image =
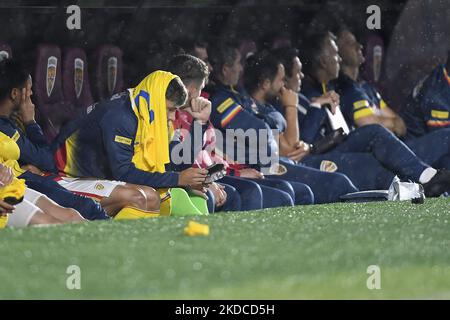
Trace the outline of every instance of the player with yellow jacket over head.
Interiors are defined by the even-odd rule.
[[[163,71],[155,71],[142,80],[137,86],[114,96],[110,100],[98,103],[88,108],[86,114],[76,119],[63,128],[57,139],[57,164],[59,171],[74,177],[95,177],[101,179],[119,180],[124,182],[153,187],[159,191],[161,198],[161,215],[194,214],[208,214],[206,202],[202,197],[190,195],[183,188],[201,190],[207,174],[207,170],[196,168],[189,168],[180,172],[166,170],[166,165],[170,163],[169,152],[170,129],[168,124],[172,114],[181,106],[185,105],[187,97],[187,90],[177,75]]]

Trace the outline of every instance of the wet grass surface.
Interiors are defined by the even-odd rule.
[[[174,217],[122,222],[93,222],[84,224],[10,230],[0,230],[0,299],[77,299],[82,298],[151,299],[347,299],[450,298],[450,208],[448,199],[427,200],[423,205],[395,202],[356,204],[338,204],[276,209],[190,218]],[[208,224],[211,231],[209,236],[189,237],[182,232],[190,219]],[[65,284],[69,276],[66,271],[71,264],[79,266],[81,273],[81,290],[69,290]],[[369,276],[366,269],[371,265],[378,265],[381,271],[381,290],[368,290],[366,283]]]

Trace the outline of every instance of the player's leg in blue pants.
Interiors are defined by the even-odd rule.
[[[360,127],[349,134],[346,140],[337,146],[333,151],[343,153],[356,152],[371,153],[373,157],[379,161],[387,169],[400,176],[418,182],[419,178],[423,171],[430,166],[421,160],[409,147],[400,140],[391,132],[380,125],[374,124]]]
[[[314,204],[314,195],[311,189],[306,185],[302,183],[295,182],[278,179],[256,179],[258,180],[253,180],[261,186],[265,186],[273,188],[287,192],[291,197],[295,205],[309,205]]]
[[[259,186],[251,181],[242,179],[235,177],[230,176],[226,176],[216,182],[230,185],[234,187],[238,192],[240,196],[241,202],[241,210],[245,211],[250,210],[257,210],[262,208],[263,202],[263,197],[261,189]]]
[[[263,195],[263,208],[289,207],[294,206],[294,201],[289,193],[278,189],[262,185],[260,185]]]
[[[446,156],[450,156],[450,129],[445,128],[428,133],[421,137],[409,139],[405,140],[406,145],[408,145],[413,152],[426,163],[430,164],[437,168],[448,168],[450,165],[450,163],[445,163]]]
[[[355,185],[360,190],[388,189],[395,175],[394,173],[388,170],[377,160],[370,154],[366,153],[348,153],[330,152],[319,155],[309,155],[301,161],[302,163],[310,167],[326,171],[326,168],[333,170],[330,166],[326,167],[326,161],[332,161],[336,166],[336,171],[345,174]],[[322,162],[325,170],[321,169]]]
[[[226,192],[227,196],[227,198],[223,206],[216,208],[215,212],[220,211],[241,211],[241,198],[238,191],[232,186],[227,184],[221,183],[219,183],[225,187],[224,191]]]
[[[315,199],[314,194],[311,188],[307,185],[303,183],[298,182],[290,181],[295,193],[295,204],[298,205],[311,205],[315,204]]]
[[[308,185],[314,194],[315,203],[318,204],[336,202],[340,201],[340,196],[353,192],[357,192],[358,190],[346,175],[339,173],[331,173],[325,172],[299,164],[293,164],[280,158],[280,164],[285,166],[288,170],[284,175],[267,176],[268,179],[282,179],[291,182],[299,182]]]
[[[450,155],[445,155],[434,164],[432,165],[436,168],[445,169],[450,170]]]
[[[27,186],[37,191],[42,193],[60,205],[64,207],[72,208],[76,210],[85,218],[89,220],[98,220],[109,219],[109,217],[105,211],[98,202],[84,196],[77,195],[64,188],[54,181],[51,176],[47,177],[40,176],[30,172],[26,172],[18,177],[24,179],[25,179]]]
[[[263,208],[268,208],[284,206],[292,206],[293,201],[289,194],[283,191],[261,185],[260,185],[253,180],[231,176],[225,176],[218,182],[228,184],[234,187],[239,192],[241,199],[241,210],[245,211],[248,210],[255,210]]]
[[[207,197],[208,197],[207,201],[207,205],[209,214],[211,214],[215,213],[216,206],[215,205],[215,199],[214,195],[212,191],[208,189],[206,193]]]

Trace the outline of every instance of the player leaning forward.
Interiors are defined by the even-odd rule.
[[[175,110],[186,103],[187,91],[179,77],[168,72],[156,71],[148,76],[137,86],[89,108],[87,114],[75,120],[63,129],[57,140],[59,145],[57,158],[66,160],[57,162],[58,169],[66,174],[76,177],[94,177],[104,179],[113,179],[135,184],[148,186],[158,189],[162,200],[169,199],[168,201],[161,201],[161,214],[178,214],[180,210],[187,214],[207,214],[206,202],[202,197],[188,196],[184,190],[176,187],[202,190],[207,173],[205,169],[190,168],[180,172],[166,171],[166,166],[169,162],[169,142],[173,134],[168,123],[174,116]],[[168,196],[167,189],[171,189],[172,199]]]

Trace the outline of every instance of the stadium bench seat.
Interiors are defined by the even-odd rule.
[[[34,74],[33,75],[33,96],[36,106],[36,118],[42,127],[47,139],[52,140],[58,134],[60,127],[70,120],[74,116],[74,112],[66,102],[65,104],[62,90],[61,57],[61,51],[58,46],[51,44],[41,44],[36,49]]]
[[[93,74],[91,74],[91,85],[93,96],[96,102],[107,99],[114,94],[123,91],[123,65],[122,56],[123,54],[121,49],[115,46],[109,45],[104,45],[97,48],[94,54],[91,65],[93,68]]]
[[[78,110],[85,108],[93,104],[93,98],[91,92],[89,80],[87,58],[84,49],[71,47],[63,49],[62,74],[62,88],[65,102],[70,105],[71,108]]]
[[[363,46],[365,51],[365,61],[362,67],[363,76],[365,80],[369,82],[373,85],[378,86],[382,83],[382,78],[383,74],[382,69],[385,51],[383,39],[378,35],[374,33],[370,33],[366,38],[365,42]]]

